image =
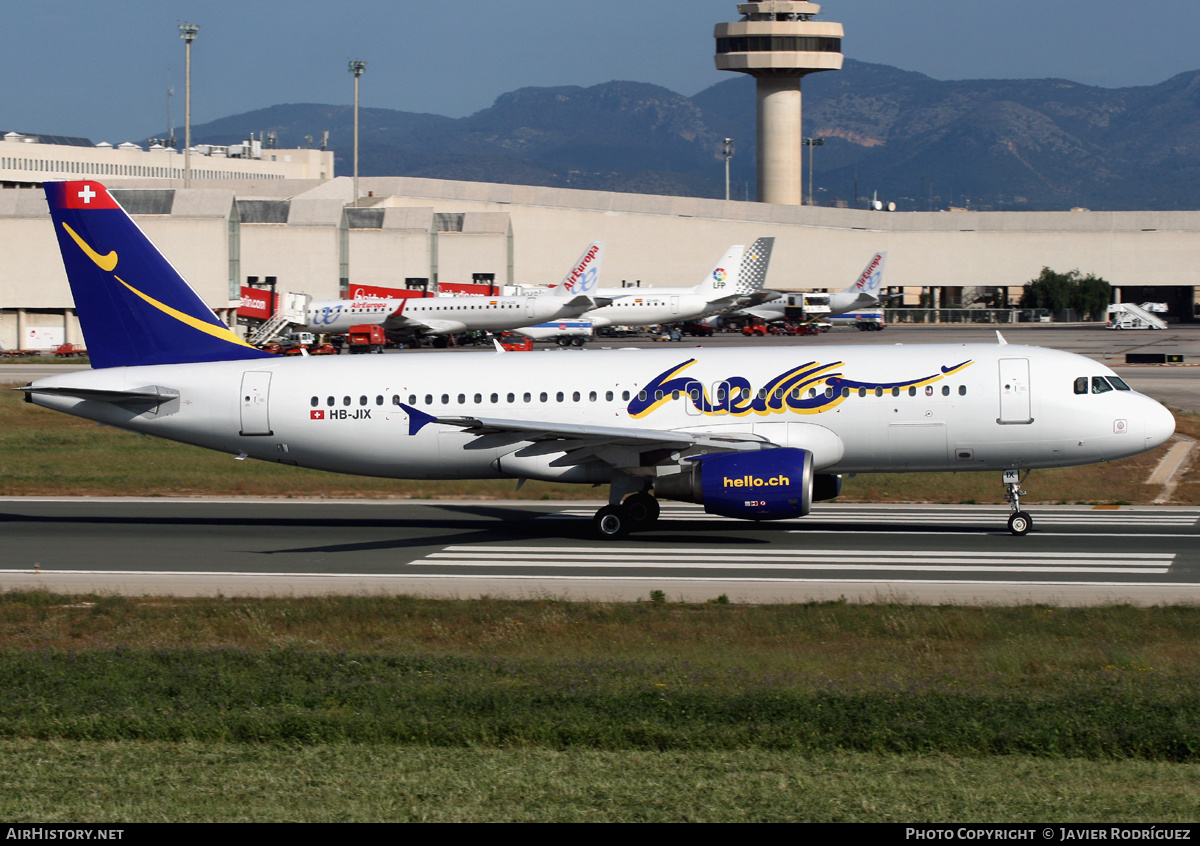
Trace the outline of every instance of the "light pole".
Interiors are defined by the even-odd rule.
[[[725,198],[728,202],[730,198],[730,160],[734,153],[734,144],[733,139],[728,137],[724,139],[723,148],[723,154],[725,161]]]
[[[366,62],[359,60],[350,60],[349,65],[349,70],[354,76],[354,152],[353,175],[354,207],[358,206],[359,190],[358,178],[359,174],[359,79],[365,70]]]
[[[809,147],[810,172],[808,204],[813,206],[813,160],[814,148],[824,144],[824,137],[807,137],[802,139],[802,145]]]
[[[191,69],[191,46],[198,34],[199,26],[188,23],[183,23],[179,25],[180,36],[185,42],[185,188],[189,188],[191,175],[190,165],[191,139],[191,85],[190,81]]]

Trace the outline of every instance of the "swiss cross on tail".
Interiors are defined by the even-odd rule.
[[[99,183],[86,182],[73,182],[63,196],[63,206],[68,209],[78,210],[89,209],[115,209],[119,207],[105,187]]]

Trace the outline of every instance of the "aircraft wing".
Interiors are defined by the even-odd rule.
[[[782,320],[785,314],[782,309],[759,305],[748,307],[740,310],[737,314],[746,314],[768,322]]]
[[[410,315],[395,314],[390,317],[386,324],[386,328],[397,331],[405,331],[428,335],[443,335],[460,333],[467,330],[466,324],[460,321],[437,319],[417,318]]]
[[[780,299],[783,295],[780,291],[764,290],[745,295],[746,301],[745,306],[752,307],[760,305],[764,303]]]
[[[567,454],[551,463],[558,465],[569,465],[597,459],[619,468],[642,466],[641,453],[652,451],[677,452],[697,448],[713,451],[756,450],[777,446],[765,438],[748,433],[696,433],[628,427],[616,427],[479,417],[436,417],[402,403],[410,419],[410,436],[431,423],[453,426],[480,437],[465,449],[491,449],[521,443],[529,444],[515,453],[521,457],[559,453]]]
[[[597,308],[609,305],[615,300],[610,297],[601,297],[586,295],[576,295],[562,305],[566,309],[577,309],[581,313]]]

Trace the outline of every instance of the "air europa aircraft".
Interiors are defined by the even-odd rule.
[[[887,252],[881,252],[874,255],[856,281],[841,291],[828,294],[829,312],[814,315],[811,320],[822,320],[860,310],[876,309],[880,307],[882,299],[880,292]],[[770,322],[784,319],[789,297],[782,298],[738,310],[740,314],[748,314]],[[845,319],[834,323],[857,323],[860,321]]]
[[[412,336],[440,336],[471,330],[506,330],[541,322],[576,317],[610,301],[606,298],[574,292],[572,283],[580,279],[594,278],[599,272],[603,256],[603,242],[593,242],[583,253],[551,296],[477,296],[402,298],[380,298],[360,303],[352,300],[319,301],[309,304],[306,329],[319,332],[346,332],[353,325],[377,324],[396,334]]]
[[[401,356],[282,358],[245,346],[206,306],[99,183],[89,181],[45,183],[52,219],[95,370],[41,378],[24,388],[31,403],[120,427],[246,457],[346,473],[424,479],[509,477],[609,485],[609,502],[593,518],[600,537],[615,538],[656,523],[659,497],[701,503],[709,513],[754,520],[803,517],[814,501],[835,497],[846,473],[965,470],[1001,472],[1011,501],[1010,531],[1024,535],[1033,521],[1020,507],[1020,470],[1092,463],[1138,454],[1164,442],[1175,429],[1171,413],[1093,360],[1054,350],[1004,344],[861,346],[585,351],[574,353],[427,353]]]

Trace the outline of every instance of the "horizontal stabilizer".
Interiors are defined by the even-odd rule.
[[[177,390],[155,386],[149,386],[137,389],[121,390],[51,386],[40,386],[29,385],[13,389],[32,394],[73,397],[82,400],[104,402],[121,405],[161,404],[178,398],[179,394]]]

